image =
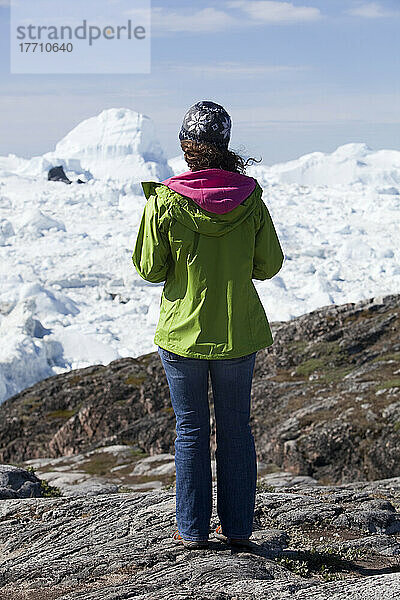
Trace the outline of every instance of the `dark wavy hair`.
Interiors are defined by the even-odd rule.
[[[195,171],[206,169],[215,168],[238,173],[245,174],[246,168],[254,162],[260,163],[262,159],[249,158],[246,160],[240,155],[229,149],[221,149],[213,144],[205,142],[197,142],[190,140],[182,140],[180,144],[184,154],[184,158],[190,170]]]

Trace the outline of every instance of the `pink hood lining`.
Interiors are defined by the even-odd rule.
[[[198,171],[188,171],[169,178],[161,182],[174,191],[186,197],[190,198],[202,208],[207,211],[219,214],[227,213],[235,208],[251,195],[256,186],[256,180],[248,176],[220,169],[205,169]]]

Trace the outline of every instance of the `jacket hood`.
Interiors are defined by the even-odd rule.
[[[241,174],[219,169],[206,169],[198,171],[189,171],[176,175],[165,180],[162,183],[174,191],[182,195],[190,198],[202,208],[210,212],[221,214],[228,212],[237,206],[253,192],[256,182],[253,178]]]
[[[161,182],[147,181],[141,183],[146,199],[155,193],[165,205],[170,215],[185,226],[195,232],[211,236],[222,236],[238,226],[253,213],[259,205],[263,190],[255,179],[246,176],[216,169],[210,169],[201,171],[184,173]],[[174,187],[177,182],[181,182],[183,178],[186,193],[192,193],[199,201],[189,195],[184,194],[173,189],[171,183]],[[216,187],[217,174],[221,176],[226,184],[222,189]],[[198,202],[207,198],[207,205],[212,211],[205,208]],[[215,207],[219,207],[220,212],[215,211]],[[204,177],[206,173],[211,171],[215,173],[209,173]],[[224,174],[229,173],[229,179]],[[196,176],[198,182],[196,187]]]

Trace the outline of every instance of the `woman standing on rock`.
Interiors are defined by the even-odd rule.
[[[140,276],[150,282],[165,282],[162,293],[159,319],[154,338],[166,375],[176,419],[175,461],[176,471],[176,516],[178,528],[173,539],[189,548],[205,547],[208,540],[212,510],[212,476],[210,450],[209,373],[211,377],[216,426],[217,511],[220,521],[214,535],[232,544],[248,545],[252,533],[257,474],[255,445],[249,422],[252,380],[257,350],[272,345],[273,339],[265,311],[252,281],[272,278],[281,268],[284,257],[270,214],[262,199],[262,189],[255,179],[244,174],[246,164],[240,156],[228,149],[232,119],[222,106],[210,101],[200,101],[186,111],[179,135],[184,156],[190,170],[161,182],[141,182],[147,201],[141,221],[132,260]]]

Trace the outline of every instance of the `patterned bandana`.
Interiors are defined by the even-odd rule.
[[[211,143],[222,149],[228,148],[231,128],[231,119],[229,115],[222,106],[211,101],[200,101],[189,108],[184,117],[181,129],[179,135],[179,140],[192,140],[198,142],[206,142]]]

